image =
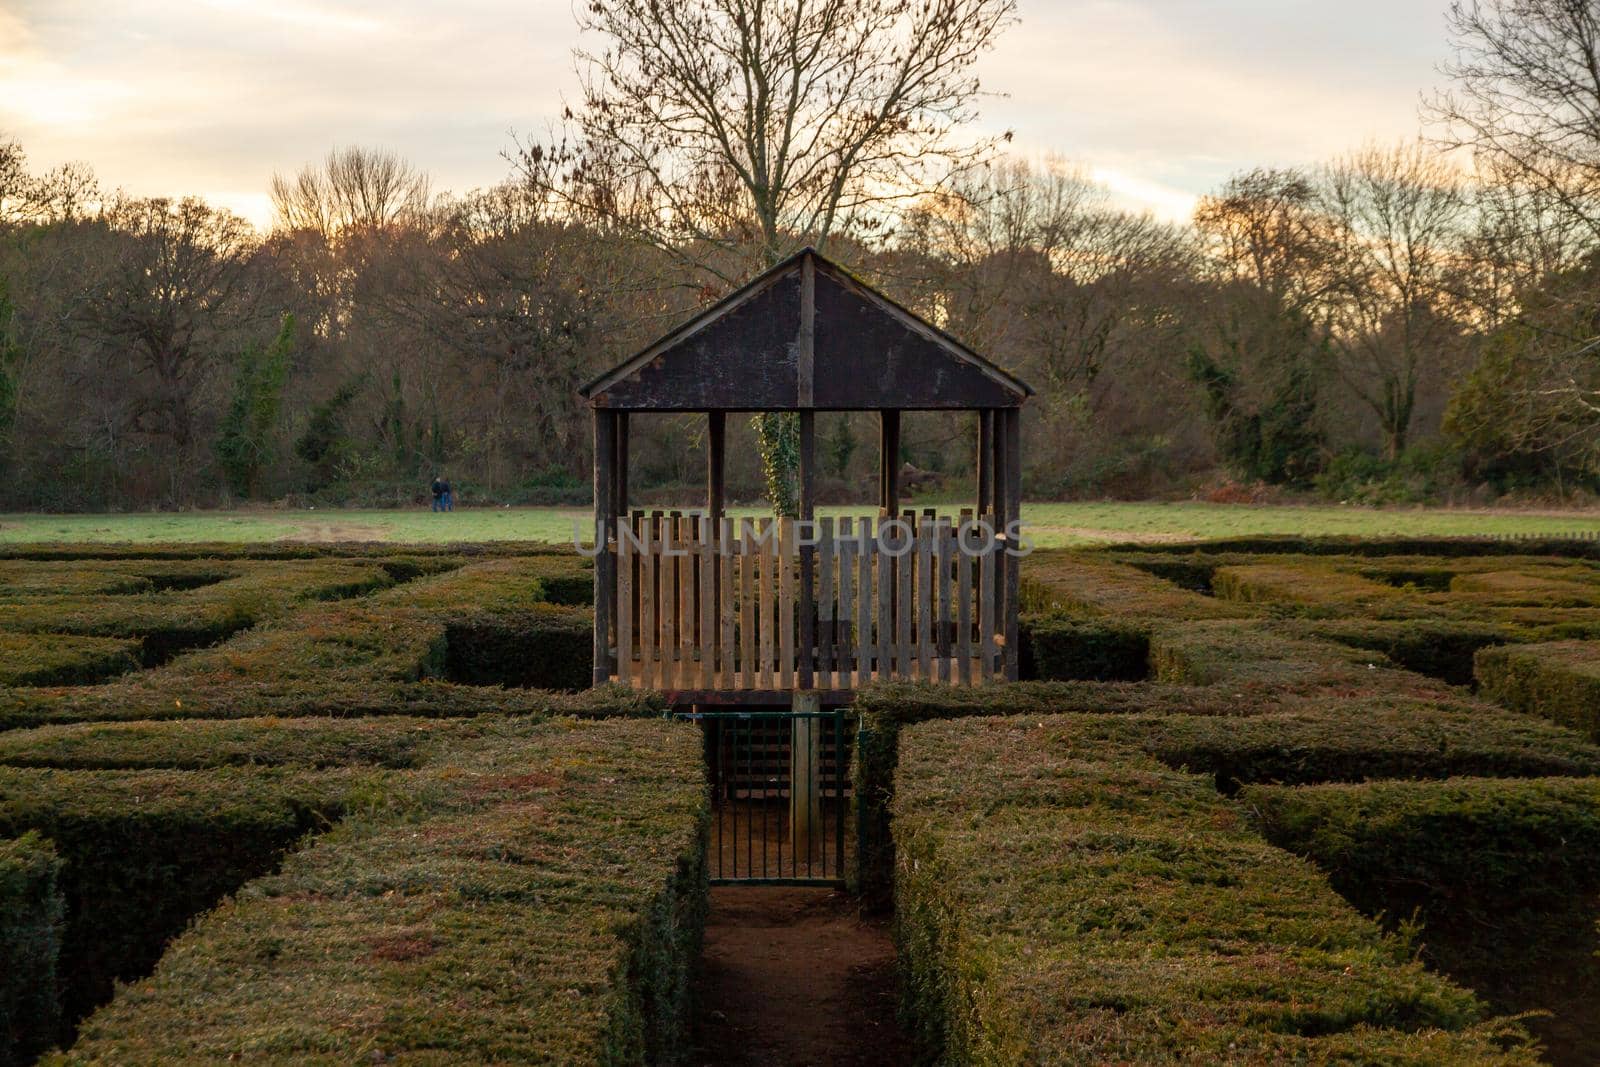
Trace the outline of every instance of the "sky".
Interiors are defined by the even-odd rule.
[[[294,172],[338,144],[391,148],[432,175],[435,190],[486,187],[505,177],[512,131],[542,133],[576,89],[571,50],[579,38],[569,0],[0,0],[0,135],[21,141],[36,171],[74,159],[91,163],[105,185],[140,195],[199,194],[264,224],[271,214],[266,190],[273,172]],[[1007,32],[977,70],[985,89],[1001,95],[984,101],[980,133],[1014,132],[1014,151],[1073,160],[1110,187],[1118,202],[1171,219],[1187,218],[1195,199],[1241,168],[1318,162],[1372,140],[1387,142],[1418,135],[1418,97],[1440,83],[1437,68],[1448,52],[1441,0],[1019,0],[1020,23]]]

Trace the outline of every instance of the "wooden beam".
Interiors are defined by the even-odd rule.
[[[996,584],[991,601],[992,615],[988,623],[1003,645],[1007,612],[1005,598],[1005,575],[1004,534],[1007,521],[1005,487],[1006,466],[1005,457],[1005,410],[993,410],[991,414],[990,453],[991,478],[989,507],[990,518],[998,538],[996,551],[1000,554],[996,562],[994,577]]]
[[[614,517],[622,518],[628,516],[630,432],[630,420],[627,412],[614,412],[616,444],[615,461],[616,466],[613,512]]]
[[[1004,455],[1005,461],[1003,478],[1007,526],[1020,517],[1021,487],[1020,410],[1015,408],[1004,411]],[[1005,558],[1004,590],[1006,643],[1004,652],[1005,676],[1010,681],[1017,681],[1019,668],[1018,602],[1019,598],[1020,559],[1008,553]]]
[[[708,538],[716,544],[718,555],[730,552],[732,547],[722,538],[725,506],[725,446],[726,412],[710,410],[707,414],[708,423],[707,440],[707,511],[706,533]],[[723,571],[719,566],[717,573],[718,579],[713,585],[712,602],[715,618],[722,618],[725,603],[731,603],[732,592],[721,579]],[[711,642],[707,641],[702,651],[703,656],[709,654]]]
[[[1005,520],[1001,517],[1005,506],[1004,493],[1005,445],[1004,423],[1007,410],[997,409],[990,412],[990,433],[989,437],[990,497],[987,505],[1002,533]]]
[[[611,510],[615,500],[616,445],[615,416],[609,411],[595,409],[593,416],[594,462],[593,467],[593,504],[598,552],[595,558],[593,572],[594,607],[593,668],[592,678],[595,685],[605,684],[611,678],[610,626],[615,585],[614,560],[608,544],[614,517]]]
[[[899,480],[900,466],[899,462],[901,431],[901,414],[899,410],[885,410],[880,413],[880,509],[890,518],[898,518],[899,502]]]
[[[707,509],[714,528],[725,513],[725,469],[726,413],[721,411],[707,412],[708,425],[707,440]]]
[[[976,454],[976,489],[977,511],[980,515],[990,508],[991,503],[994,468],[992,443],[994,427],[994,417],[992,409],[985,409],[978,412],[978,428]]]
[[[799,643],[798,689],[808,690],[812,687],[815,646],[814,545],[806,542],[799,547],[800,579],[798,605]],[[803,410],[798,415],[800,427],[799,460],[799,517],[802,533],[808,542],[814,539],[816,458],[815,453],[815,411]]]
[[[815,392],[815,340],[816,294],[815,262],[812,256],[807,255],[802,259],[801,272],[800,309],[796,353],[797,383],[797,407],[803,409],[813,407]]]

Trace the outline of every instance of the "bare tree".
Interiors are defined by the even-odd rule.
[[[247,221],[191,197],[175,203],[166,199],[118,200],[107,209],[110,255],[92,284],[82,310],[83,327],[113,366],[122,368],[134,390],[123,400],[127,431],[169,442],[173,495],[180,498],[191,484],[202,411],[197,401],[236,331],[263,318],[248,274],[257,243]]]
[[[1031,463],[1062,483],[1105,462],[1104,422],[1115,419],[1121,433],[1158,435],[1171,428],[1173,382],[1163,380],[1181,350],[1181,324],[1173,306],[1186,294],[1195,270],[1196,246],[1187,230],[1115,208],[1106,190],[1070,164],[1053,159],[1038,164],[1007,157],[958,176],[948,189],[924,198],[908,215],[881,275],[908,303],[1017,371],[1042,392],[1037,415],[1029,421]],[[951,444],[967,431],[965,419],[950,423]]]
[[[580,27],[605,41],[600,52],[578,52],[583,99],[558,139],[520,143],[513,157],[530,187],[576,219],[647,244],[729,285],[807,242],[823,248],[836,237],[886,234],[899,210],[947,176],[986,155],[994,141],[961,137],[961,127],[976,117],[980,87],[972,65],[1014,18],[1015,0],[592,0],[579,11]],[[773,504],[780,514],[796,511],[797,429],[793,417],[771,414],[754,417]]]
[[[1463,261],[1459,249],[1466,208],[1462,178],[1456,168],[1418,142],[1389,147],[1369,146],[1332,163],[1323,174],[1322,202],[1330,222],[1330,330],[1341,378],[1377,418],[1387,455],[1394,459],[1405,448],[1417,408],[1418,388],[1425,376],[1436,379],[1447,369],[1447,354],[1459,343],[1460,324],[1453,319]]]
[[[1537,191],[1586,224],[1593,237],[1600,238],[1600,8],[1588,0],[1454,0],[1446,17],[1454,42],[1454,58],[1443,67],[1456,85],[1427,102],[1426,113],[1441,124],[1441,140],[1448,146],[1469,148],[1508,181]]]
[[[980,88],[971,66],[1014,18],[1015,0],[597,0],[583,7],[579,23],[606,43],[600,52],[579,52],[583,99],[560,141],[520,144],[515,159],[532,185],[583,218],[599,220],[733,282],[755,262],[768,265],[805,242],[823,246],[837,234],[881,233],[901,206],[988,151],[992,141],[962,139],[960,128],[975,117]]]
[[[69,162],[37,177],[29,172],[24,149],[15,141],[0,139],[0,224],[41,223],[81,218],[89,206],[100,198],[99,186],[92,170],[83,163]]]
[[[459,392],[447,400],[473,409],[478,424],[479,482],[494,488],[506,487],[542,470],[565,469],[581,475],[586,424],[577,396],[578,387],[604,365],[605,357],[619,358],[628,337],[643,340],[622,321],[624,277],[638,273],[634,248],[555,218],[518,183],[440,201],[427,246],[416,249],[411,268],[385,298],[385,307],[418,338],[408,359],[451,360],[448,369],[431,377],[448,379]]]
[[[370,233],[419,219],[427,209],[430,186],[429,177],[390,151],[348,147],[331,150],[321,165],[306,165],[293,178],[275,173],[270,188],[277,226],[290,230],[313,230],[329,240],[348,232]]]
[[[0,223],[18,220],[24,208],[31,205],[31,180],[27,170],[25,153],[19,143],[11,140],[0,139]]]
[[[1304,310],[1322,294],[1327,285],[1326,265],[1329,251],[1329,228],[1318,204],[1318,190],[1309,176],[1297,169],[1255,169],[1230,178],[1217,193],[1200,198],[1192,221],[1210,253],[1208,262],[1228,281],[1246,281],[1286,308]]]

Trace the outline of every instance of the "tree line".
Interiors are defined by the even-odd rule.
[[[576,387],[794,248],[810,242],[1037,388],[1025,425],[1025,490],[1034,498],[1246,492],[1269,485],[1370,502],[1600,492],[1600,14],[1567,0],[1461,1],[1449,9],[1449,86],[1424,104],[1425,139],[1363,146],[1313,166],[1245,170],[1202,198],[1186,224],[1128,211],[1072,164],[1010,156],[1006,139],[969,136],[982,94],[971,63],[1015,19],[1012,0],[830,0],[765,5],[599,0],[580,15],[611,47],[581,58],[582,96],[553,128],[508,149],[509,178],[491,189],[436,194],[425,172],[386,151],[347,147],[270,182],[274,221],[264,232],[202,199],[139,198],[104,188],[84,164],[35,172],[20,145],[0,138],[0,507],[75,509],[203,506],[247,502],[406,504],[439,472],[479,502],[560,503],[587,499],[589,424]],[[703,469],[700,419],[660,415],[637,426],[633,480],[641,497],[690,501]],[[791,474],[793,426],[780,416],[737,427],[728,476],[733,495],[782,503]],[[909,417],[901,457],[930,488],[957,489],[971,473],[971,416]],[[818,425],[827,494],[864,500],[877,456],[869,417],[828,415]]]

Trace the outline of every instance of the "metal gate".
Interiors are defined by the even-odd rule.
[[[756,710],[685,713],[679,717],[701,723],[713,800],[713,818],[708,862],[712,884],[842,885],[844,881],[852,722],[844,710],[807,711]]]

